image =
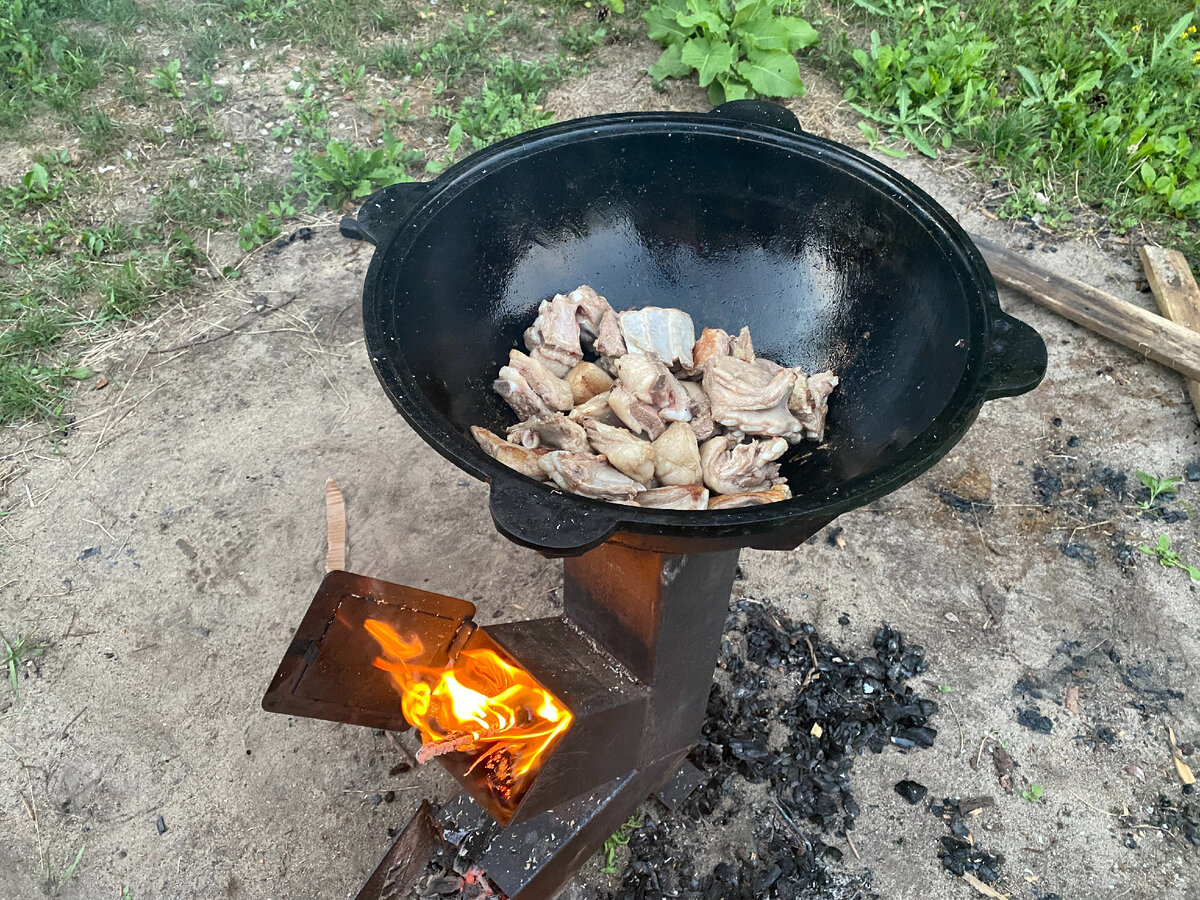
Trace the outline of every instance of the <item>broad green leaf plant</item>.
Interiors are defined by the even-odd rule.
[[[643,16],[648,26],[649,37],[666,47],[659,59],[648,71],[656,83],[671,77],[682,78],[695,72],[713,104],[761,96],[781,98],[803,96],[805,89],[794,53],[819,41],[817,31],[804,19],[782,14],[783,0],[657,0]]]

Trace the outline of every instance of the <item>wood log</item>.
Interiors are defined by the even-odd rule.
[[[1056,274],[1031,264],[1017,254],[987,239],[972,234],[972,239],[982,254],[997,283],[1017,291],[1056,313],[1193,379],[1200,381],[1200,335],[1186,327],[1077,280]]]
[[[1145,274],[1163,316],[1195,332],[1200,332],[1200,289],[1192,275],[1186,259],[1180,251],[1151,246],[1141,246],[1139,252]],[[1185,383],[1196,415],[1200,420],[1200,380],[1188,378]]]

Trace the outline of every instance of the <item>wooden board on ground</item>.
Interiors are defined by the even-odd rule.
[[[1180,251],[1151,246],[1141,246],[1139,251],[1145,274],[1162,314],[1176,323],[1195,332],[1200,332],[1200,289],[1192,275],[1186,259]],[[1191,377],[1185,382],[1196,415],[1200,420],[1200,380]]]
[[[996,281],[1023,294],[1064,317],[1173,369],[1191,379],[1200,380],[1200,333],[1077,280],[1050,272],[1033,265],[1001,245],[978,236],[972,235]]]

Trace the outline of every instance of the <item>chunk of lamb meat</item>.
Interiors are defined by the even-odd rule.
[[[786,484],[782,484],[765,491],[749,492],[714,496],[709,500],[707,508],[711,510],[737,508],[771,503],[789,499],[793,496]]]
[[[585,419],[582,423],[586,436],[595,452],[605,456],[613,467],[639,483],[650,484],[655,474],[655,453],[654,444],[634,435],[624,428],[610,426],[592,419]]]
[[[703,386],[712,404],[712,416],[715,422],[741,434],[768,436],[801,436],[804,428],[790,413],[788,405],[796,379],[796,372],[762,360],[747,362],[735,356],[711,358],[705,370]]]
[[[748,326],[743,326],[737,337],[732,340],[730,350],[731,355],[740,360],[746,362],[753,362],[756,358],[754,347]]]
[[[552,451],[540,457],[538,462],[541,469],[548,477],[564,490],[590,498],[620,502],[631,501],[646,488],[612,467],[604,456],[566,451]]]
[[[504,440],[486,429],[476,426],[471,426],[470,430],[479,445],[488,455],[517,472],[539,481],[547,481],[547,476],[538,463],[538,459],[551,451],[539,449],[527,449]]]
[[[732,340],[729,334],[721,329],[704,328],[693,348],[693,362],[690,370],[692,374],[700,372],[708,360],[714,357],[726,356],[730,354]]]
[[[607,392],[613,386],[613,378],[592,362],[581,362],[567,373],[565,379],[570,386],[574,403],[578,405],[597,395]]]
[[[599,323],[597,336],[594,345],[594,349],[597,354],[610,360],[614,360],[628,352],[626,343],[621,328],[620,322],[615,312],[610,309],[604,313]]]
[[[690,316],[681,310],[672,308],[646,307],[642,309],[621,312],[618,316],[625,342],[629,352],[635,351],[654,356],[669,366],[690,370],[693,364],[692,351],[696,341],[693,322]]]
[[[641,401],[618,382],[607,395],[607,405],[619,421],[635,434],[644,435],[651,440],[658,438],[665,430],[666,426],[656,408],[652,405]]]
[[[581,342],[585,349],[592,349],[599,332],[600,324],[605,314],[613,311],[607,300],[588,285],[582,285],[567,295],[570,300],[576,304],[576,318],[580,328]]]
[[[690,396],[662,361],[641,352],[627,354],[616,361],[620,385],[640,401],[655,408],[664,421],[691,421]]]
[[[509,352],[509,364],[499,370],[497,380],[493,382],[493,387],[513,409],[522,420],[538,415],[551,415],[556,411],[570,410],[574,406],[570,385],[564,380],[556,376],[541,362],[514,349]]]
[[[589,418],[613,426],[620,426],[622,422],[611,409],[609,402],[611,391],[607,391],[591,398],[576,406],[568,415],[572,420],[580,423]]]
[[[786,483],[779,475],[779,466],[776,462],[788,448],[788,442],[783,437],[740,444],[737,437],[730,435],[720,435],[707,440],[699,449],[704,484],[715,493],[732,494],[770,490],[774,485]]]
[[[702,484],[690,484],[649,489],[638,495],[635,501],[637,505],[649,508],[693,510],[703,510],[709,508],[710,498],[708,489]]]
[[[819,442],[823,440],[828,398],[832,391],[839,383],[839,379],[830,371],[819,373],[806,377],[801,369],[796,369],[798,376],[788,403],[788,408],[803,427],[806,436]]]
[[[531,356],[541,362],[555,375],[561,378],[582,359],[580,326],[576,316],[580,305],[562,293],[549,300],[541,302],[535,322],[524,332],[524,342]]]
[[[680,381],[681,385],[688,395],[690,402],[692,417],[688,424],[698,440],[702,441],[717,434],[720,429],[713,420],[710,400],[700,384],[692,381]]]
[[[676,486],[700,483],[702,479],[698,442],[688,423],[675,422],[652,444],[654,461],[653,472],[659,483],[664,486]]]
[[[560,413],[556,413],[550,416],[538,415],[507,429],[507,436],[510,443],[519,444],[527,449],[558,449],[576,452],[590,452],[587,437],[583,427]]]

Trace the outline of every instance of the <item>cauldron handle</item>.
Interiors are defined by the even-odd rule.
[[[406,182],[387,186],[371,194],[359,209],[358,218],[344,217],[339,224],[339,230],[344,237],[359,240],[365,240],[377,246],[385,246],[396,232],[400,224],[419,203],[431,185],[427,182]]]
[[[800,134],[802,130],[799,121],[791,111],[780,105],[762,100],[736,100],[721,104],[710,111],[709,115],[716,117],[735,120],[757,125],[771,127]]]
[[[991,341],[985,361],[985,379],[988,384],[984,395],[986,400],[1019,395],[1034,389],[1042,381],[1047,365],[1047,349],[1042,337],[1033,327],[1001,311],[993,320]]]
[[[550,557],[576,556],[601,544],[616,532],[619,523],[613,515],[595,504],[579,500],[559,492],[549,492],[519,478],[504,476],[491,480],[490,507],[493,520],[499,532],[516,543],[537,550]]]

